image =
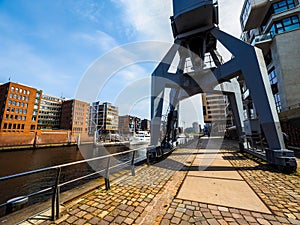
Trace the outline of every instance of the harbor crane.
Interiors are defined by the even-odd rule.
[[[151,78],[151,144],[147,151],[148,157],[158,157],[165,151],[171,150],[173,143],[176,142],[178,122],[178,106],[180,101],[200,93],[221,92],[228,97],[239,138],[240,151],[244,151],[245,146],[243,112],[243,107],[239,84],[240,79],[244,81],[251,95],[262,128],[268,145],[265,156],[267,162],[289,171],[296,171],[297,165],[293,151],[287,150],[284,141],[277,111],[268,78],[268,74],[261,50],[242,41],[219,29],[218,2],[214,0],[173,0],[173,15],[170,19],[174,38],[174,43],[154,71]],[[163,99],[167,88],[170,89],[168,102],[169,107],[164,138],[160,141],[163,105],[167,102]],[[217,49],[218,41],[233,55],[230,60],[223,63]],[[170,67],[174,62],[177,55],[179,57],[175,74],[169,71]],[[213,66],[208,68],[204,61],[207,54],[213,59]],[[186,68],[188,63],[192,64],[187,72]]]

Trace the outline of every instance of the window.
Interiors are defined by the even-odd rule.
[[[8,102],[8,105],[11,105],[12,103],[12,101],[10,99]]]
[[[268,77],[269,75],[269,80],[271,85],[274,84],[276,84],[278,82],[274,67],[269,71]]]
[[[25,108],[23,112],[25,115],[27,112],[27,110]]]
[[[7,112],[10,112],[10,107],[7,107]]]
[[[281,110],[281,102],[279,94],[275,94],[274,96],[276,108],[279,113]]]
[[[28,92],[25,90],[23,90],[23,94],[26,94]]]
[[[13,85],[11,88],[11,91],[14,91],[15,89],[15,87]]]
[[[275,32],[273,33],[279,34],[288,31],[293,30],[299,28],[300,28],[300,25],[298,16],[293,16],[291,17],[285,18],[281,20],[274,22],[270,30],[270,32]]]
[[[23,90],[21,87],[19,91],[21,94]]]
[[[16,90],[17,93],[19,90],[19,88],[14,89]]]
[[[272,4],[273,8],[273,13],[277,13],[290,9],[295,7],[295,5],[294,0],[283,0]]]
[[[10,94],[10,98],[13,98],[13,94]]]

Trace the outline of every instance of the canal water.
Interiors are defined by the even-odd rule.
[[[34,150],[26,150],[14,151],[0,152],[0,177],[48,167],[82,160],[129,150],[127,146],[122,146],[96,147],[92,145],[81,145],[78,151],[77,146],[66,147],[46,148]],[[39,191],[51,186],[54,185],[55,181],[56,171],[54,170],[5,181],[0,182],[0,204],[4,203],[8,200],[20,196],[26,196],[31,193]],[[74,179],[105,168],[107,164],[107,159],[104,159],[63,168],[61,174],[60,183]],[[110,161],[110,165],[112,166],[128,160],[131,158],[131,154],[126,154],[115,157]],[[65,191],[90,180],[105,175],[102,173],[98,173],[94,177],[86,179],[82,181],[70,184],[63,187],[61,191]],[[48,192],[29,199],[29,204],[31,204],[49,199],[51,192]],[[146,158],[146,152],[145,148],[142,150],[137,152],[136,158]],[[110,172],[116,172],[123,169],[119,167]],[[0,216],[2,216],[5,209],[0,209]]]

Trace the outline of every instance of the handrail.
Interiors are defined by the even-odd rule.
[[[55,169],[62,168],[69,166],[75,165],[88,162],[94,161],[111,157],[125,154],[144,149],[145,148],[137,148],[139,149],[135,149],[122,152],[118,153],[114,153],[109,155],[97,157],[89,159],[77,161],[69,163],[53,166],[40,169],[34,170],[29,171],[11,175],[0,177],[0,182],[6,180],[10,179],[24,176],[33,174],[47,171]]]
[[[52,200],[51,209],[52,209],[51,218],[53,220],[60,218],[59,217],[60,188],[65,185],[87,178],[100,173],[105,172],[104,179],[105,177],[105,186],[108,191],[110,189],[109,170],[121,166],[131,163],[131,173],[133,177],[135,175],[134,164],[135,160],[142,159],[142,157],[135,159],[135,152],[145,149],[145,147],[138,148],[125,151],[97,157],[63,164],[44,168],[33,170],[11,175],[0,177],[0,182],[3,181],[16,178],[34,174],[52,170],[56,170],[57,172],[56,176],[52,179],[55,179],[55,185],[46,188],[42,190],[36,192],[30,193],[24,197],[28,198],[48,191],[53,190],[52,196]],[[67,181],[63,183],[59,183],[60,178],[61,170],[66,167],[71,166],[103,159],[109,159],[106,168],[98,171],[95,171],[86,175]],[[127,160],[116,165],[110,166],[110,158],[116,156],[123,155],[129,153],[133,153],[131,159]],[[0,204],[0,207],[2,207],[12,203],[5,202],[5,203]]]

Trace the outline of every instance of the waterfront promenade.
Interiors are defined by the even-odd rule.
[[[202,142],[186,148],[177,149],[164,160],[150,166],[141,166],[136,172],[136,176],[126,175],[111,184],[111,190],[107,191],[103,188],[97,189],[69,203],[62,206],[63,210],[59,219],[53,222],[49,219],[50,211],[38,214],[19,224],[25,225],[32,224],[152,224],[241,224],[300,224],[300,176],[283,174],[271,168],[263,162],[236,152],[231,142],[225,140],[220,151],[213,148],[204,150],[207,141],[202,140]]]

